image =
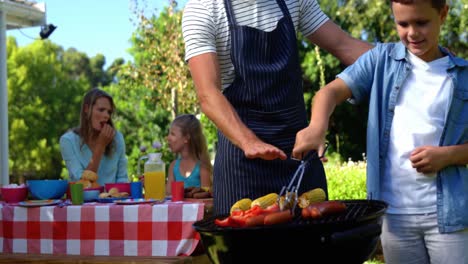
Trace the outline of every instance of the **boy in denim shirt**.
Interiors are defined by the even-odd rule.
[[[309,126],[298,132],[292,157],[300,157],[304,151],[323,149],[330,116],[336,106],[346,100],[356,103],[369,101],[369,108],[367,135],[367,184],[368,198],[382,200],[388,203],[387,212],[383,219],[381,239],[386,263],[439,263],[468,264],[468,170],[466,166],[468,162],[468,62],[444,51],[438,44],[440,28],[446,18],[448,10],[445,0],[392,0],[391,5],[398,33],[401,41],[397,43],[379,44],[361,57],[316,94],[313,100],[312,115]]]

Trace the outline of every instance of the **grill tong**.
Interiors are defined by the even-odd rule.
[[[304,173],[306,167],[310,161],[318,159],[322,159],[324,157],[329,145],[328,143],[325,143],[325,148],[321,156],[319,156],[317,151],[307,154],[305,158],[301,160],[296,159],[291,157],[291,159],[295,160],[300,161],[300,164],[293,175],[293,176],[288,185],[284,185],[281,190],[278,196],[277,201],[279,206],[282,211],[288,207],[284,205],[292,205],[291,209],[293,214],[294,214],[298,201],[298,192]],[[281,203],[281,198],[284,194],[284,203]],[[297,177],[297,182],[295,181]]]

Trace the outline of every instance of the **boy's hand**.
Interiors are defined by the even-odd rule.
[[[315,150],[322,155],[325,149],[325,136],[320,133],[318,128],[317,130],[313,125],[309,125],[309,126],[301,130],[297,134],[295,144],[291,156],[293,158],[302,160],[303,157],[310,151]],[[321,161],[325,162],[328,160],[324,157]]]
[[[447,166],[448,162],[446,159],[448,155],[445,153],[443,148],[434,146],[422,146],[414,149],[410,156],[410,160],[413,168],[417,169],[417,172],[427,174],[431,173],[435,173]]]

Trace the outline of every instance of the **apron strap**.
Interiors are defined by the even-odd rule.
[[[229,24],[229,28],[232,29],[232,27],[236,25],[236,23],[233,10],[231,3],[231,0],[224,0],[225,7]]]
[[[230,28],[236,25],[236,21],[234,15],[234,10],[233,10],[231,2],[233,0],[224,0],[224,3]],[[285,0],[276,0],[276,1],[280,8],[283,14],[283,16],[287,17],[291,22],[292,20],[292,19],[287,8],[287,6],[284,1]]]

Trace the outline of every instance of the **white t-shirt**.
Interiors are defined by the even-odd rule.
[[[382,184],[382,198],[390,204],[386,213],[403,214],[420,214],[436,212],[437,189],[436,184],[436,174],[428,174],[418,173],[409,160],[411,152],[417,147],[426,145],[439,146],[452,95],[452,83],[446,71],[449,65],[449,58],[446,56],[427,63],[409,52],[407,58],[413,67],[411,72],[401,89],[394,111],[394,115],[390,135],[390,141],[386,163],[386,172]]]
[[[185,43],[185,60],[187,61],[191,58],[198,55],[211,52],[217,53],[219,61],[221,74],[222,90],[232,83],[234,79],[234,69],[230,57],[230,38],[228,22],[226,11],[224,5],[224,0],[189,0],[185,6],[182,21],[182,30]],[[234,11],[235,18],[237,25],[253,27],[268,32],[275,29],[278,21],[284,16],[276,0],[231,0],[231,4]],[[329,19],[322,11],[316,0],[284,0],[287,6],[293,21],[296,32],[301,32],[304,36],[308,36],[314,32]]]

